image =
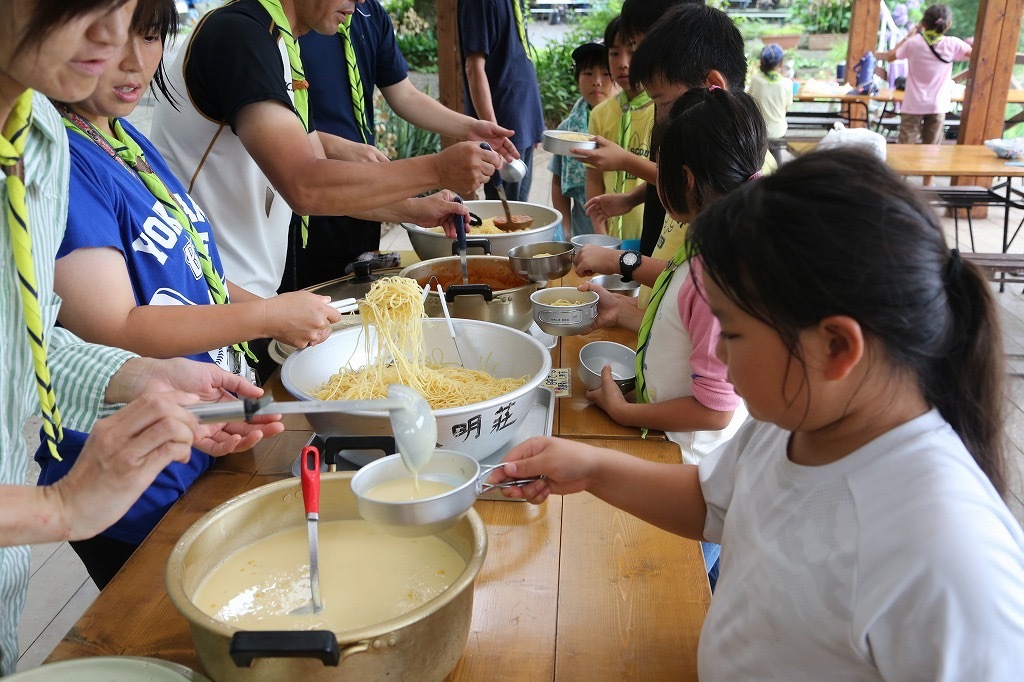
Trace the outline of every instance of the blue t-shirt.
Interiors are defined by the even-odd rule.
[[[344,41],[339,34],[324,36],[311,31],[298,39],[306,77],[309,83],[309,103],[316,128],[351,141],[362,142],[362,137],[356,124],[345,54]],[[356,6],[349,29],[363,86],[365,116],[369,127],[367,143],[374,144],[373,131],[374,114],[373,99],[374,87],[383,88],[404,81],[408,74],[408,66],[399,49],[390,17],[377,0],[368,0]]]
[[[463,65],[468,53],[481,53],[486,56],[485,69],[491,93],[492,103],[498,125],[515,130],[512,140],[517,149],[522,150],[541,141],[544,128],[543,112],[535,68],[526,53],[518,34],[511,2],[520,0],[459,0],[457,9],[460,46]],[[465,110],[468,115],[477,117],[469,92],[469,86],[464,73],[465,99]]]
[[[124,256],[138,305],[194,305],[211,303],[212,299],[190,238],[143,184],[136,174],[115,161],[104,149],[78,133],[68,131],[71,152],[70,207],[65,235],[57,255],[58,259],[80,248],[115,248]],[[172,505],[198,476],[209,468],[213,458],[194,448],[189,463],[173,463],[163,470],[124,517],[102,535],[133,544],[140,543]],[[122,120],[125,131],[139,143],[147,160],[185,210],[203,240],[216,267],[222,272],[219,255],[205,214],[192,200],[153,146],[126,121]],[[63,461],[54,461],[43,446],[34,456],[42,469],[38,484],[49,485],[66,475],[78,456],[88,434],[65,429],[63,441],[57,445]],[[218,363],[226,367],[225,348],[189,356],[193,360]]]

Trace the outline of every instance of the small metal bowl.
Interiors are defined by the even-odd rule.
[[[581,247],[587,245],[594,245],[603,247],[616,249],[621,247],[622,239],[611,235],[594,233],[574,236],[571,239],[571,243],[577,247]]]
[[[574,251],[574,246],[569,242],[560,241],[555,243],[550,241],[525,244],[509,249],[508,256],[511,270],[524,279],[531,282],[546,282],[559,279],[569,272],[572,267]]]
[[[539,290],[530,295],[533,306],[533,318],[542,331],[557,336],[567,336],[580,334],[588,329],[597,317],[598,299],[597,293],[592,291],[580,291],[574,287],[555,287]],[[573,305],[554,305],[554,302],[561,299],[579,301]]]
[[[632,297],[638,297],[640,286],[639,282],[632,280],[628,282],[624,281],[620,275],[600,275],[593,277],[590,281],[610,292]]]
[[[601,373],[605,365],[611,366],[615,382],[625,395],[636,388],[636,373],[635,369],[636,357],[635,351],[621,344],[608,341],[595,341],[587,344],[580,350],[577,371],[582,382],[590,391],[600,387],[602,383]]]
[[[590,135],[570,131],[556,130],[545,130],[543,134],[543,148],[554,155],[575,156],[571,150],[576,149],[582,149],[591,150],[597,147],[596,141]]]

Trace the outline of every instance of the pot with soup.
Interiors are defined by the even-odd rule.
[[[482,256],[472,255],[467,257],[469,285],[463,284],[460,258],[450,256],[421,262],[401,270],[400,276],[415,279],[422,288],[435,277],[444,292],[451,317],[495,323],[525,331],[531,327],[533,321],[531,295],[538,287],[536,283],[524,282],[511,268],[506,256]],[[432,282],[431,291],[424,304],[425,312],[429,317],[442,318],[444,313],[440,298]]]
[[[551,207],[524,202],[509,201],[510,210],[513,214],[529,216],[534,221],[529,229],[511,232],[503,232],[494,226],[493,219],[505,215],[502,203],[496,200],[473,200],[464,202],[468,210],[482,219],[482,225],[467,224],[467,234],[469,238],[479,237],[489,241],[489,253],[503,257],[514,247],[534,242],[551,241],[562,220],[562,214]],[[425,228],[403,222],[402,227],[407,231],[412,246],[419,258],[426,260],[452,255],[452,245],[455,240],[446,236],[441,227]]]
[[[293,609],[308,604],[310,596],[304,507],[299,479],[287,479],[251,490],[208,512],[183,535],[168,560],[166,579],[169,598],[189,623],[196,650],[208,674],[216,680],[441,680],[455,667],[467,642],[471,621],[474,582],[486,555],[486,533],[480,517],[472,510],[449,529],[427,537],[397,538],[360,518],[350,483],[352,472],[323,474],[320,514],[320,577],[324,611],[319,614],[292,615]]]

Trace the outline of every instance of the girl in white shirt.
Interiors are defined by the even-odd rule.
[[[989,286],[976,268],[948,248],[935,212],[881,162],[860,152],[831,150],[800,157],[772,176],[744,186],[706,208],[691,225],[688,242],[702,257],[707,298],[723,329],[717,352],[753,417],[731,441],[695,466],[657,464],[609,450],[551,438],[533,438],[510,452],[505,467],[490,479],[547,476],[506,494],[539,503],[549,496],[585,490],[647,521],[681,535],[723,544],[722,569],[698,649],[701,679],[1018,680],[1024,667],[1024,534],[1001,499],[1005,486],[1001,331]]]

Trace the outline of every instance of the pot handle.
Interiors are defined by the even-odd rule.
[[[326,666],[338,667],[342,657],[335,634],[324,630],[311,631],[238,631],[232,637],[229,650],[230,656],[238,668],[249,668],[256,658],[317,658]]]
[[[481,248],[485,256],[491,254],[491,248],[489,239],[482,237],[467,237],[465,241],[466,243],[466,248]],[[460,251],[458,240],[452,240],[452,255],[458,255]]]
[[[493,301],[493,291],[489,284],[452,284],[443,292],[448,303],[453,303],[456,297],[460,296],[473,295],[482,296],[487,303]]]

